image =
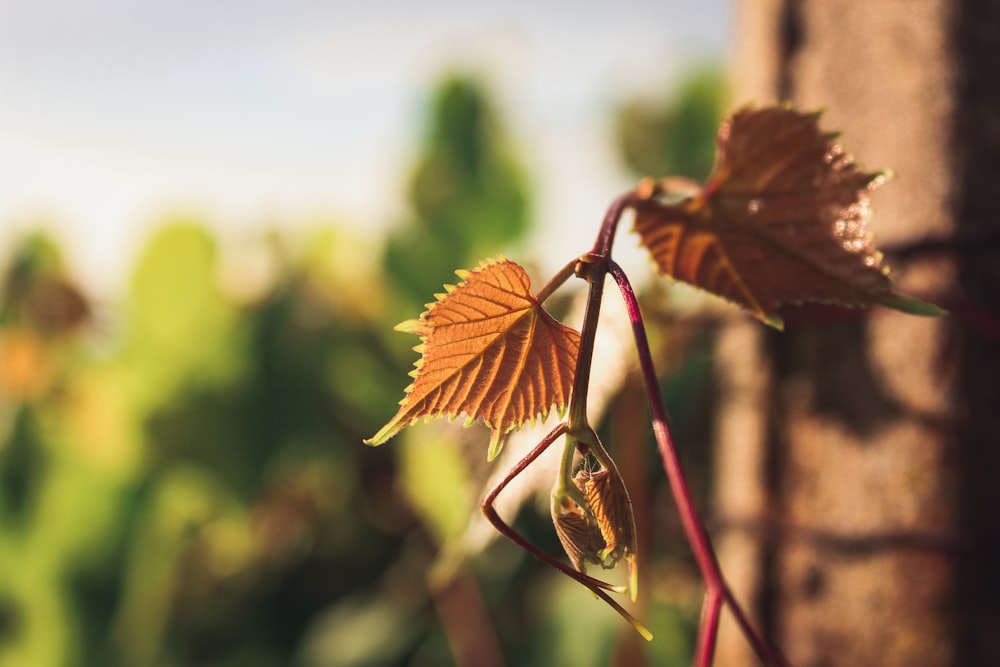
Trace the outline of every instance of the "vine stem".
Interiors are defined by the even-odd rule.
[[[568,418],[567,446],[573,446],[573,436],[591,430],[585,413],[593,353],[606,275],[610,273],[617,284],[627,307],[650,409],[654,435],[685,533],[706,586],[694,663],[698,667],[709,667],[713,660],[721,610],[724,605],[729,607],[743,633],[760,659],[770,667],[789,667],[786,659],[756,631],[725,581],[715,553],[694,502],[676,451],[659,387],[639,305],[625,272],[611,257],[614,240],[621,217],[637,196],[634,190],[618,196],[609,208],[591,252],[579,258],[576,268],[577,275],[587,280],[589,288]]]
[[[569,432],[572,434],[590,431],[586,413],[587,401],[594,345],[600,316],[600,311],[611,248],[619,220],[631,200],[632,192],[619,196],[609,207],[601,227],[598,238],[591,252],[580,257],[576,263],[576,272],[578,276],[587,280],[589,287],[577,358],[575,374],[568,413]]]
[[[593,249],[565,266],[540,292],[541,302],[574,273],[588,282],[588,294],[567,418],[541,440],[484,498],[481,509],[493,526],[506,537],[536,557],[581,583],[619,612],[647,639],[651,638],[647,630],[604,591],[621,592],[618,588],[591,577],[546,554],[515,531],[497,513],[494,503],[499,493],[519,474],[560,437],[565,435],[567,451],[577,448],[582,454],[596,439],[587,419],[586,408],[594,346],[600,315],[605,279],[609,273],[617,284],[627,308],[650,410],[654,436],[683,527],[706,588],[701,612],[696,650],[693,660],[696,667],[710,667],[713,660],[722,608],[728,607],[745,637],[761,661],[769,667],[790,667],[783,655],[755,629],[725,580],[703,522],[698,513],[674,444],[658,383],[638,300],[624,271],[610,256],[614,239],[622,214],[639,197],[633,190],[618,197],[608,209]]]
[[[589,282],[588,300],[581,330],[581,341],[569,411],[568,434],[572,435],[590,428],[586,417],[586,403],[594,345],[606,275],[610,273],[617,284],[626,304],[651,413],[652,426],[665,473],[672,491],[684,531],[706,586],[694,663],[698,667],[709,667],[713,660],[722,606],[728,606],[747,640],[760,659],[770,667],[789,667],[787,660],[756,631],[725,581],[716,555],[697,510],[674,444],[657,379],[639,304],[625,272],[611,257],[614,240],[622,215],[638,196],[634,190],[617,197],[607,212],[591,252],[581,257],[576,269],[576,274]]]
[[[726,583],[713,548],[695,505],[676,451],[662,399],[639,305],[627,276],[618,264],[606,256],[608,270],[617,284],[627,307],[650,409],[654,434],[665,472],[668,478],[684,531],[692,550],[706,586],[705,598],[703,604],[695,662],[698,667],[708,667],[712,663],[722,605],[728,606],[750,645],[765,664],[783,667],[788,667],[789,663],[774,646],[758,633]]]

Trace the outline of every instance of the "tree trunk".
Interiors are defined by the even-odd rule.
[[[1000,2],[983,0],[931,0],[851,2],[844,0],[745,0],[738,6],[736,100],[790,100],[800,108],[824,108],[823,127],[841,131],[841,141],[866,170],[890,167],[897,176],[873,196],[875,242],[886,254],[898,290],[952,308],[950,317],[930,320],[875,307],[852,318],[819,320],[812,310],[788,317],[784,334],[741,324],[721,333],[719,350],[721,397],[717,450],[718,471],[715,510],[721,559],[734,587],[797,667],[836,665],[1000,665],[1000,325],[1000,68]],[[724,628],[717,665],[755,664],[732,628]]]

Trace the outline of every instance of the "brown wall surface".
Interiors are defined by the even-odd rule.
[[[898,290],[951,308],[949,318],[920,318],[877,307],[860,316],[792,313],[782,334],[742,322],[725,328],[719,340],[721,402],[718,423],[715,513],[720,559],[733,585],[797,667],[836,665],[1000,665],[1000,326],[1000,217],[1000,2],[932,0],[852,2],[845,0],[748,0],[738,3],[737,50],[732,73],[736,103],[789,100],[801,108],[824,108],[823,127],[842,132],[841,141],[867,171],[890,167],[896,176],[872,196],[874,241],[885,251]],[[716,665],[756,664],[735,631],[724,628]]]

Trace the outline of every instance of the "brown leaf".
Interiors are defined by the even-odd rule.
[[[569,402],[580,334],[556,321],[543,309],[530,288],[530,281],[522,266],[503,258],[486,262],[473,272],[457,272],[463,281],[440,296],[417,321],[405,322],[396,329],[421,334],[422,344],[415,349],[423,353],[397,415],[366,443],[380,445],[405,427],[422,418],[464,415],[470,419],[482,419],[491,427],[490,460],[498,454],[508,431],[549,412],[552,407],[563,410]]]
[[[637,191],[635,227],[662,273],[735,302],[768,324],[781,328],[779,305],[808,302],[832,303],[853,308],[877,302],[918,314],[941,314],[938,308],[892,293],[891,281],[869,234],[869,193],[885,180],[883,174],[862,172],[831,134],[820,130],[817,113],[803,113],[783,106],[757,110],[743,109],[726,120],[718,132],[716,165],[704,188],[683,199],[670,196],[668,180],[656,185],[647,181]]]
[[[603,565],[603,560],[597,554],[607,546],[596,520],[589,520],[587,512],[570,497],[564,495],[558,503],[553,503],[551,510],[554,525],[558,537],[567,555],[575,568],[581,572],[585,572],[587,561]]]
[[[622,481],[617,471],[610,472],[604,468],[595,472],[582,470],[574,477],[574,482],[584,493],[598,526],[605,546],[597,555],[597,559],[604,568],[611,568],[624,556],[636,553],[636,545],[634,520],[631,503]]]

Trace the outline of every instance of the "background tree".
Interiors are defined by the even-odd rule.
[[[899,288],[952,308],[950,319],[912,319],[881,308],[862,314],[813,309],[789,312],[783,335],[738,323],[723,329],[718,347],[722,404],[719,408],[717,510],[724,533],[722,564],[732,574],[744,569],[739,595],[756,595],[758,611],[794,665],[988,665],[1000,662],[1000,579],[988,564],[1000,562],[996,476],[1000,473],[999,420],[994,383],[1000,372],[997,332],[1000,286],[997,268],[996,175],[1000,133],[995,132],[1000,74],[994,47],[1000,26],[996,2],[930,0],[905,4],[778,0],[740,3],[734,99],[788,99],[800,106],[826,109],[825,121],[843,130],[845,140],[872,168],[891,167],[898,176],[873,197],[873,231],[889,256]],[[754,664],[735,642],[720,647],[719,664]]]

